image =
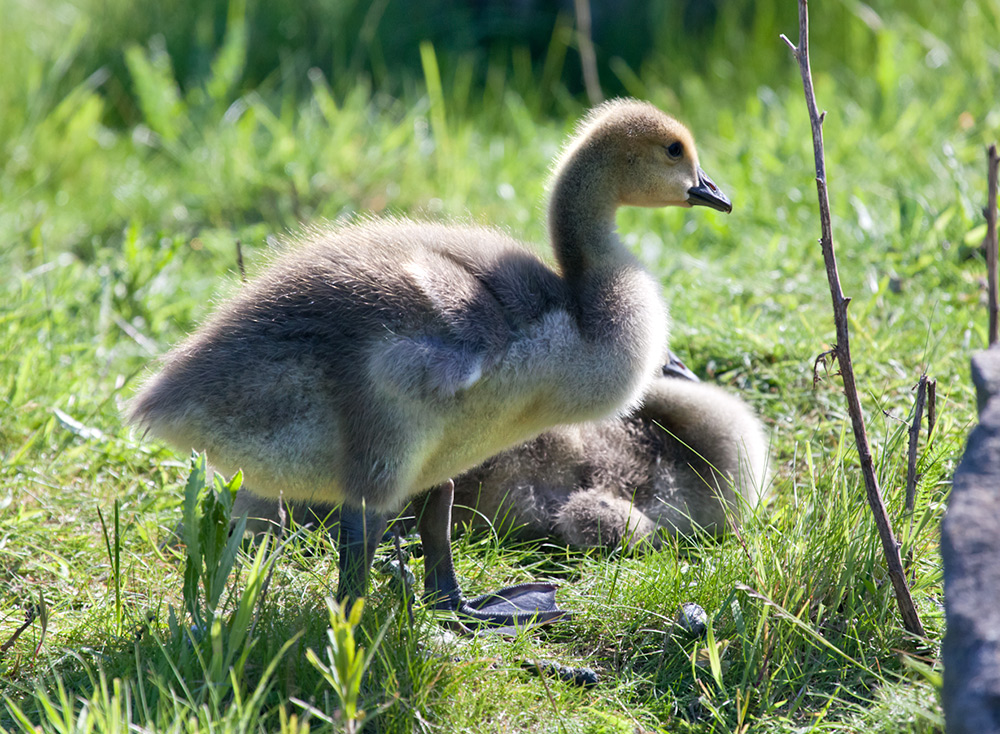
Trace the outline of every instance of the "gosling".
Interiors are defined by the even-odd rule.
[[[549,234],[558,269],[551,269],[519,243],[495,229],[380,219],[314,231],[219,309],[196,333],[173,349],[130,404],[129,420],[178,448],[206,451],[215,469],[227,474],[242,468],[247,488],[258,495],[298,502],[343,505],[339,543],[338,598],[364,596],[372,557],[388,520],[407,500],[427,492],[419,527],[425,551],[427,597],[436,606],[475,621],[505,625],[533,616],[538,620],[558,619],[564,612],[534,602],[536,586],[526,584],[527,609],[516,603],[485,610],[463,598],[452,564],[450,538],[453,477],[555,425],[595,420],[634,408],[656,374],[668,331],[667,312],[657,284],[615,236],[615,211],[621,206],[705,206],[728,212],[732,204],[700,168],[692,136],[685,127],[650,104],[620,99],[597,107],[583,121],[555,165],[549,205]],[[517,589],[505,590],[504,599],[518,599]]]
[[[716,386],[700,382],[682,363],[672,359],[647,391],[639,408],[630,415],[582,424],[558,426],[525,443],[501,453],[455,478],[454,527],[491,528],[501,537],[554,540],[574,548],[660,546],[666,536],[721,535],[740,524],[742,515],[756,507],[769,489],[768,445],[763,425],[744,401]],[[265,532],[280,525],[277,502],[240,491],[233,516],[247,514],[253,532]],[[287,509],[299,526],[322,526],[335,536],[339,515],[334,507],[294,504]],[[412,524],[413,508],[406,508],[399,519],[406,530]]]
[[[745,402],[717,386],[663,375],[652,383],[637,412],[625,417],[553,428],[519,447],[505,451],[456,479],[454,523],[475,527],[492,526],[501,534],[533,539],[550,538],[575,548],[657,546],[668,536],[720,535],[739,525],[742,514],[757,506],[769,487],[768,446],[763,425]]]

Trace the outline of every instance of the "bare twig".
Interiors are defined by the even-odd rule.
[[[25,612],[25,620],[0,647],[0,659],[2,659],[3,655],[12,647],[18,638],[27,628],[31,626],[37,615],[38,610],[36,605],[30,605]]]
[[[916,487],[919,477],[916,470],[918,443],[927,391],[928,381],[927,375],[923,374],[919,380],[912,424],[909,429],[906,494],[905,501],[905,514],[910,517],[910,530],[912,533],[913,516],[915,501]]]
[[[920,431],[929,382],[926,373],[920,377],[917,387],[917,395],[914,408],[914,416],[908,432],[908,449],[906,490],[904,516],[909,518],[909,524],[907,537],[912,539],[913,535],[915,501],[917,485],[920,477],[916,470],[918,446]],[[913,548],[911,539],[911,545],[907,552],[904,566],[908,573],[911,583],[915,578],[915,569],[913,563]]]
[[[235,244],[236,250],[237,262],[242,282],[246,283],[247,280],[246,275],[242,250],[241,240],[237,239]]]
[[[806,0],[799,0],[799,42],[797,46],[782,34],[781,38],[791,49],[800,69],[811,126],[821,224],[821,245],[832,298],[837,337],[837,342],[834,350],[840,369],[866,489],[867,498],[873,514],[883,548],[889,574],[905,628],[915,635],[924,636],[924,630],[910,594],[900,556],[899,545],[894,536],[886,511],[874,469],[873,460],[866,432],[851,359],[847,311],[850,299],[845,296],[841,288],[833,241],[822,134],[823,115],[818,112],[812,81],[808,50],[808,12]]]
[[[1000,160],[998,156],[996,144],[990,145],[987,152],[988,170],[988,196],[987,205],[984,211],[987,224],[987,233],[984,240],[983,246],[986,252],[988,278],[989,346],[998,342],[998,316],[1000,312],[1000,302],[998,302],[998,251],[997,206],[998,170],[1000,166]]]
[[[927,408],[928,419],[927,424],[927,441],[930,442],[936,422],[936,380],[930,380],[928,383]]]
[[[604,99],[600,84],[595,52],[592,40],[592,29],[590,0],[575,0],[575,10],[577,26],[577,41],[586,91],[591,105],[600,104]]]

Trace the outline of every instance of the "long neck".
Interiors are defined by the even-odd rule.
[[[564,277],[568,280],[577,280],[587,272],[615,259],[622,249],[614,232],[616,206],[607,181],[601,174],[602,161],[596,151],[578,151],[566,161],[558,172],[549,205],[549,226],[551,242]]]
[[[565,394],[556,393],[553,400],[567,410],[562,422],[591,420],[634,407],[663,355],[668,328],[666,310],[659,293],[659,287],[615,235],[615,212],[619,197],[619,182],[608,150],[594,146],[572,150],[557,169],[549,207],[550,238],[567,286],[576,337],[562,357],[566,380],[553,382],[573,387]]]

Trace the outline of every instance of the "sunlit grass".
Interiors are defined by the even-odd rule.
[[[912,549],[915,597],[931,639],[918,644],[902,632],[867,509],[838,379],[813,363],[834,336],[820,254],[807,119],[795,67],[776,34],[794,30],[792,13],[761,4],[748,25],[734,2],[702,54],[664,19],[657,29],[676,54],[650,55],[640,68],[609,64],[626,88],[681,116],[695,130],[703,166],[734,200],[734,213],[625,211],[619,217],[621,236],[661,280],[674,317],[672,346],[694,370],[741,393],[763,416],[772,434],[773,497],[736,538],[639,555],[582,553],[477,535],[455,541],[460,576],[471,592],[539,576],[559,581],[561,603],[576,613],[571,623],[511,640],[440,641],[437,626],[419,608],[414,629],[388,581],[377,578],[357,635],[375,653],[359,696],[377,731],[790,731],[925,731],[940,726],[936,657],[943,626],[937,528],[953,469],[975,412],[967,356],[985,344],[980,225],[985,179],[982,145],[1000,134],[996,8],[986,2],[964,3],[958,14],[929,2],[874,9],[846,1],[814,7],[813,61],[825,129],[835,233],[852,323],[855,359],[880,480],[906,557]],[[550,160],[584,108],[556,82],[567,38],[555,33],[540,67],[499,57],[482,75],[480,61],[430,46],[388,96],[375,82],[343,83],[343,64],[249,84],[252,49],[235,2],[223,33],[204,45],[200,75],[191,76],[150,37],[135,37],[115,61],[94,62],[98,42],[115,28],[91,23],[87,4],[68,6],[43,23],[23,3],[1,0],[0,58],[23,72],[0,78],[0,593],[0,646],[43,598],[48,625],[34,621],[0,659],[0,729],[255,731],[341,730],[337,696],[304,653],[328,645],[326,600],[336,585],[336,560],[327,538],[296,536],[284,547],[247,648],[243,684],[223,700],[203,696],[210,677],[168,644],[170,608],[183,609],[183,556],[162,544],[179,520],[189,462],[123,428],[120,410],[149,361],[193,328],[217,300],[239,288],[234,247],[241,241],[251,274],[263,265],[279,239],[306,223],[365,213],[476,220],[544,244],[544,186]],[[938,426],[920,445],[920,487],[914,534],[903,519],[906,426],[922,371],[938,380]],[[602,683],[590,691],[533,675],[524,664],[547,658],[598,670]],[[715,646],[677,634],[672,621],[685,600],[709,611]],[[373,34],[356,64],[372,72],[387,63]]]

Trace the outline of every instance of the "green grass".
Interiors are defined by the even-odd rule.
[[[372,731],[933,731],[941,728],[938,649],[944,626],[937,530],[953,470],[975,415],[967,357],[986,343],[981,211],[985,197],[984,144],[1000,135],[998,13],[987,0],[964,3],[959,11],[928,2],[863,4],[843,0],[812,7],[814,71],[825,130],[835,236],[851,315],[854,356],[877,469],[893,522],[914,560],[914,594],[930,639],[918,644],[902,632],[863,489],[838,378],[812,366],[835,333],[820,252],[808,123],[796,67],[777,35],[796,33],[793,7],[732,3],[711,37],[687,38],[664,18],[653,24],[663,50],[632,66],[611,59],[601,75],[681,116],[696,133],[703,166],[734,200],[734,213],[625,210],[618,219],[623,238],[661,280],[674,317],[672,346],[696,371],[738,391],[762,414],[772,436],[773,499],[736,538],[634,556],[575,552],[472,535],[455,541],[459,575],[470,592],[538,576],[558,579],[572,622],[510,640],[443,641],[425,611],[411,629],[389,582],[377,577],[356,636],[373,655],[359,693]],[[217,659],[210,641],[185,639],[184,555],[159,545],[180,519],[190,461],[128,431],[120,409],[151,359],[192,329],[237,283],[234,242],[241,241],[251,273],[263,264],[276,239],[306,223],[364,212],[490,221],[529,241],[544,242],[544,184],[549,162],[584,107],[558,82],[558,42],[542,58],[462,56],[461,49],[414,48],[410,74],[381,78],[395,57],[373,40],[356,58],[367,73],[359,83],[296,63],[263,77],[237,3],[199,48],[200,63],[167,55],[161,42],[130,27],[113,2],[103,23],[86,2],[45,14],[15,0],[0,0],[0,56],[9,70],[0,85],[0,646],[43,599],[46,625],[36,619],[0,659],[0,730],[83,731],[287,731],[343,729],[340,697],[306,650],[327,661],[328,598],[336,585],[336,557],[326,537],[295,535],[281,550],[249,635]],[[917,380],[924,370],[938,381],[938,424],[921,442],[917,523],[911,536],[903,517],[906,430]],[[674,634],[672,620],[684,600],[702,604],[725,654],[695,665],[708,643]],[[523,664],[540,658],[597,669],[602,683],[591,691],[530,674]],[[246,601],[254,560],[248,556],[220,601],[223,619]],[[217,666],[230,652],[243,662],[238,680]]]

